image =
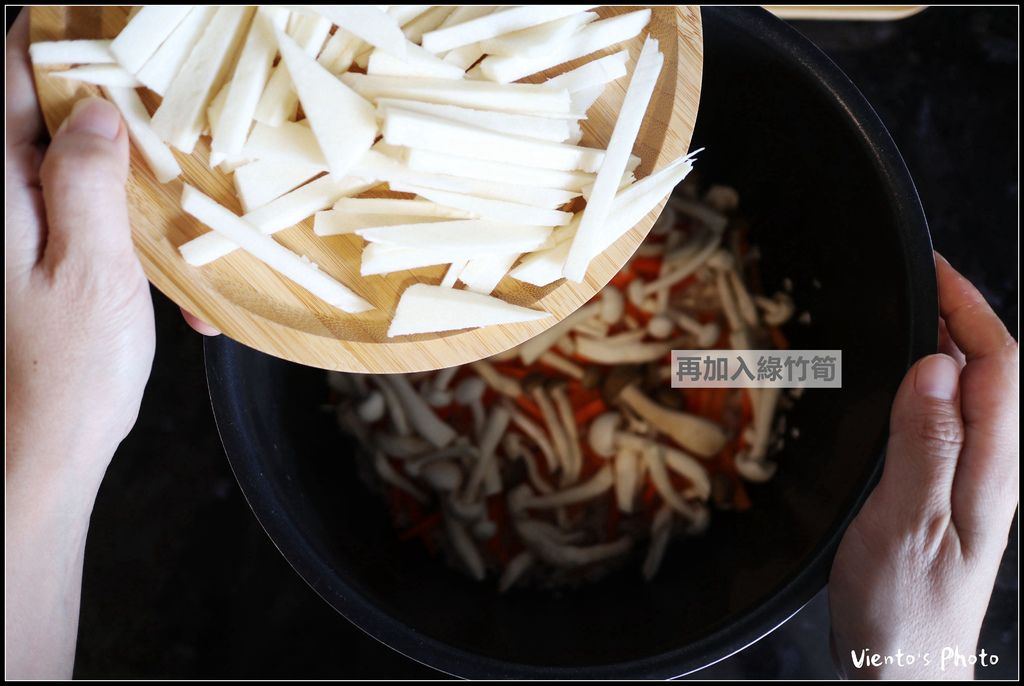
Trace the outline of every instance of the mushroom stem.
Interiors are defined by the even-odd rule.
[[[466,500],[472,500],[477,497],[481,486],[494,465],[496,448],[507,430],[511,417],[510,413],[504,406],[499,404],[494,407],[484,426],[479,443],[479,457],[467,482],[464,495]]]
[[[418,433],[436,447],[441,448],[450,443],[456,436],[455,431],[440,419],[416,391],[405,377],[397,375],[377,376],[385,385],[390,385],[407,413],[410,424],[416,429]]]
[[[614,479],[611,466],[607,465],[602,468],[590,479],[575,486],[557,492],[537,496],[532,494],[523,498],[520,504],[524,509],[551,509],[589,500],[603,493],[612,487]]]
[[[472,367],[487,384],[490,388],[499,393],[514,399],[518,397],[523,393],[519,383],[516,379],[502,375],[488,362],[484,360],[480,360],[470,364]]]
[[[569,450],[568,468],[563,474],[562,484],[574,483],[578,478],[582,467],[583,459],[578,432],[571,404],[564,384],[558,384],[551,391],[551,396],[567,439]]]
[[[570,361],[551,351],[547,351],[541,355],[538,361],[545,365],[563,373],[568,377],[580,380],[583,378],[584,372],[582,368]]]
[[[614,467],[616,503],[620,511],[626,513],[632,513],[638,478],[638,456],[636,451],[623,445],[615,455]]]
[[[549,471],[554,472],[558,467],[559,461],[556,455],[542,428],[535,423],[519,411],[513,410],[511,414],[514,425],[518,428],[537,445],[544,457]]]
[[[654,577],[659,569],[671,535],[671,517],[672,511],[670,507],[663,506],[658,511],[652,521],[651,528],[651,539],[643,565],[643,576],[648,582]]]
[[[483,559],[472,539],[463,524],[452,517],[445,516],[445,527],[448,538],[457,554],[463,561],[473,578],[479,581],[483,580],[485,575],[485,567]]]
[[[724,445],[727,439],[725,432],[718,424],[699,416],[668,409],[647,397],[634,384],[624,388],[619,397],[621,401],[654,429],[670,438],[681,447],[703,457],[709,457],[718,453]]]
[[[499,583],[499,593],[505,593],[510,589],[535,562],[535,558],[533,554],[528,551],[523,551],[510,560],[502,574]]]
[[[421,503],[427,503],[430,499],[412,483],[393,468],[384,454],[378,451],[374,456],[374,465],[377,472],[381,479],[387,483],[407,493]]]

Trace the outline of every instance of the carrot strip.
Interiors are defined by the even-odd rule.
[[[641,275],[648,276],[659,276],[663,261],[660,257],[636,257],[631,261],[630,266],[633,271]]]
[[[439,524],[441,520],[441,511],[435,511],[435,512],[420,519],[417,523],[403,531],[399,535],[399,539],[405,541],[417,537],[424,536],[434,530]]]
[[[582,426],[599,415],[606,411],[607,408],[602,398],[598,397],[586,404],[578,407],[574,415],[577,426]]]
[[[789,350],[789,344],[788,340],[779,327],[775,326],[770,326],[769,331],[773,344],[777,350]]]
[[[616,274],[610,281],[611,284],[620,289],[625,288],[632,281],[636,278],[635,274],[627,268],[626,268]]]
[[[539,408],[531,400],[521,395],[515,398],[515,402],[517,406],[533,419],[543,423],[543,417]]]

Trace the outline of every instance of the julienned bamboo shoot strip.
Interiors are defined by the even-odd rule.
[[[372,305],[349,289],[261,232],[256,228],[200,192],[186,184],[182,195],[182,209],[186,212],[272,268],[326,302],[347,312],[356,313],[373,309]]]
[[[516,56],[529,57],[547,53],[556,49],[566,39],[581,27],[597,19],[598,15],[593,12],[579,12],[572,15],[483,41],[480,44],[482,51],[489,55]]]
[[[152,129],[149,115],[138,93],[133,88],[103,87],[104,95],[120,110],[131,139],[139,149],[151,171],[160,183],[167,183],[181,174],[181,169],[172,152]]]
[[[117,61],[110,49],[111,40],[98,40],[86,39],[81,40],[43,41],[32,43],[29,47],[29,54],[33,65],[80,64],[113,64]]]
[[[248,213],[266,204],[296,188],[323,172],[323,167],[291,162],[282,162],[271,160],[258,160],[238,167],[233,173],[233,182],[244,212]]]
[[[469,290],[489,295],[497,286],[518,258],[521,253],[515,252],[507,254],[501,254],[473,259],[466,263],[459,275],[459,279]]]
[[[388,144],[458,155],[475,159],[504,162],[566,171],[579,170],[590,172],[596,171],[602,164],[605,154],[598,149],[506,135],[471,127],[429,115],[389,108],[383,127],[384,139]]]
[[[463,219],[474,218],[472,214],[458,209],[447,207],[425,200],[414,199],[376,198],[341,198],[334,204],[333,209],[338,211],[362,214],[379,214],[393,216],[406,216],[431,217],[453,219]]]
[[[380,98],[397,98],[452,105],[484,110],[492,110],[544,116],[570,116],[571,102],[568,91],[534,84],[495,84],[482,81],[374,76],[355,73],[344,73],[340,78],[347,85],[371,101]]]
[[[378,98],[377,103],[378,111],[383,119],[391,107],[438,117],[467,124],[488,130],[507,134],[557,142],[564,142],[571,135],[570,120],[562,119],[553,119],[545,117],[467,108],[419,101],[387,98]]]
[[[377,131],[375,112],[371,104],[347,87],[304,51],[282,31],[277,30],[276,34],[283,61],[287,67],[305,113],[332,175],[341,179],[372,145]]]
[[[403,183],[390,183],[391,190],[400,192],[413,193],[438,204],[463,210],[476,215],[482,219],[511,224],[523,224],[552,227],[568,224],[572,218],[572,213],[512,202],[490,199]]]
[[[604,85],[627,74],[626,64],[629,57],[629,50],[623,50],[587,63],[575,69],[563,73],[542,83],[548,86],[568,90],[571,94]]]
[[[480,64],[480,70],[486,78],[501,83],[508,83],[582,57],[630,39],[640,34],[650,21],[651,9],[644,9],[598,21],[583,27],[550,53],[534,57],[487,57]]]
[[[596,254],[594,247],[611,210],[620,181],[626,170],[630,155],[663,65],[664,59],[658,48],[658,40],[648,37],[645,42],[633,74],[611,136],[606,154],[602,163],[568,255],[563,273],[570,281],[582,282],[591,261]]]
[[[500,183],[507,183],[579,191],[594,182],[595,175],[587,172],[544,169],[534,166],[504,163],[500,161],[479,160],[445,153],[410,148],[405,154],[405,163],[410,169],[428,174],[441,174]]]
[[[184,64],[217,10],[216,6],[195,6],[181,22],[137,74],[138,80],[148,88],[161,96],[165,95],[176,74]]]
[[[424,284],[414,284],[403,292],[388,331],[388,337],[412,334],[462,329],[499,324],[510,324],[537,320],[549,317],[549,313],[514,305],[494,297],[474,292]]]
[[[398,57],[404,57],[408,43],[398,23],[393,17],[373,6],[359,5],[310,5],[305,8],[320,14],[338,26],[354,34],[370,45],[384,50]]]
[[[137,77],[118,65],[110,64],[103,64],[99,65],[85,65],[73,68],[65,71],[51,72],[52,76],[89,83],[97,85],[132,88],[141,87],[141,83]]]
[[[298,123],[285,121],[279,126],[270,126],[263,123],[256,123],[242,149],[242,153],[250,159],[289,163],[299,163],[318,167],[322,170],[327,170],[327,163],[320,148],[313,130],[308,126]]]
[[[482,220],[449,220],[412,224],[403,224],[358,230],[357,234],[371,243],[382,243],[431,251],[451,252],[453,257],[476,257],[486,254],[505,254],[513,252],[527,252],[544,243],[550,233],[549,227],[505,224]]]
[[[359,194],[374,185],[358,178],[347,177],[339,181],[329,175],[325,175],[245,215],[244,220],[267,235],[291,227],[316,213],[331,206],[336,200],[344,196]],[[238,246],[222,235],[207,233],[180,246],[179,250],[188,263],[194,266],[201,266],[233,252]]]
[[[187,154],[191,153],[200,134],[204,128],[207,106],[223,82],[232,61],[232,57],[252,14],[252,8],[241,6],[223,6],[218,9],[198,42],[168,88],[167,94],[152,117],[153,127],[164,141]]]
[[[146,5],[132,18],[111,43],[110,50],[120,64],[128,71],[133,74],[137,73],[183,19],[192,10],[192,6],[176,5]]]
[[[287,23],[289,14],[285,8],[266,6],[258,9],[251,25],[237,62],[232,79],[228,82],[224,105],[217,121],[210,121],[211,137],[211,151],[225,155],[234,155],[241,152],[250,128],[257,105],[267,81],[277,51],[277,47],[273,32],[275,28],[282,29]]]
[[[465,74],[463,70],[457,66],[445,62],[418,45],[410,43],[406,46],[404,58],[397,57],[388,52],[378,49],[371,53],[367,63],[367,74],[415,78],[424,77],[457,80],[464,78]]]
[[[279,62],[272,72],[258,103],[254,117],[256,121],[272,126],[277,126],[296,117],[298,106],[298,98],[286,66]],[[310,57],[316,57],[327,36],[331,25],[330,21],[316,15],[293,13],[289,20],[286,32]]]
[[[522,6],[502,10],[468,21],[426,33],[422,39],[422,46],[433,53],[442,52],[549,22],[593,8],[594,6],[553,5],[549,6]]]
[[[440,221],[438,217],[422,217],[401,215],[371,214],[359,214],[346,211],[332,210],[326,210],[315,213],[313,232],[319,236],[328,236],[352,234],[358,231],[398,225],[407,225]]]

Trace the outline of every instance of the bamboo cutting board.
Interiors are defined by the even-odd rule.
[[[183,170],[182,177],[166,185],[156,182],[134,145],[127,191],[135,246],[150,282],[176,303],[245,345],[279,357],[307,365],[342,371],[383,373],[419,371],[454,366],[500,353],[543,331],[588,301],[617,272],[642,241],[663,207],[663,203],[592,263],[584,284],[560,281],[541,289],[505,277],[494,294],[518,305],[543,309],[554,315],[542,321],[438,334],[386,338],[386,330],[401,291],[416,281],[438,284],[447,266],[368,277],[358,275],[362,240],[354,236],[318,237],[312,233],[312,219],[275,234],[276,241],[306,257],[379,308],[357,316],[334,309],[240,250],[198,269],[185,263],[176,248],[209,230],[179,208],[183,181],[190,184],[241,215],[230,176],[208,168],[209,139],[203,136],[192,156],[175,153]],[[643,161],[636,176],[644,176],[688,151],[700,96],[703,48],[699,8],[688,6],[654,7],[649,33],[658,40],[666,62],[634,151]],[[126,23],[129,7],[71,7],[39,6],[31,8],[31,41],[114,37]],[[99,88],[48,75],[65,67],[35,67],[36,86],[43,115],[50,133],[56,130],[78,98],[99,94]],[[583,123],[583,144],[605,148],[628,83],[628,76],[611,83]],[[643,40],[643,35],[606,52],[629,48],[631,74]],[[537,82],[589,61],[587,57],[528,79]],[[159,96],[142,89],[142,97],[151,114],[159,104]],[[633,7],[602,7],[597,11],[603,17],[638,9]]]

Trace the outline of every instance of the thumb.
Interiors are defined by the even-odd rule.
[[[40,173],[48,229],[44,259],[52,267],[64,260],[101,258],[130,253],[132,248],[127,210],[125,185],[128,172],[128,144],[126,131],[118,111],[112,104],[100,98],[90,97],[76,102],[69,116],[57,131],[46,153]]]
[[[893,498],[891,502],[930,521],[934,517],[942,519],[949,514],[953,482],[957,463],[964,440],[964,428],[959,405],[959,366],[949,355],[935,354],[919,360],[906,375],[897,393],[891,413],[890,433],[880,490]]]

